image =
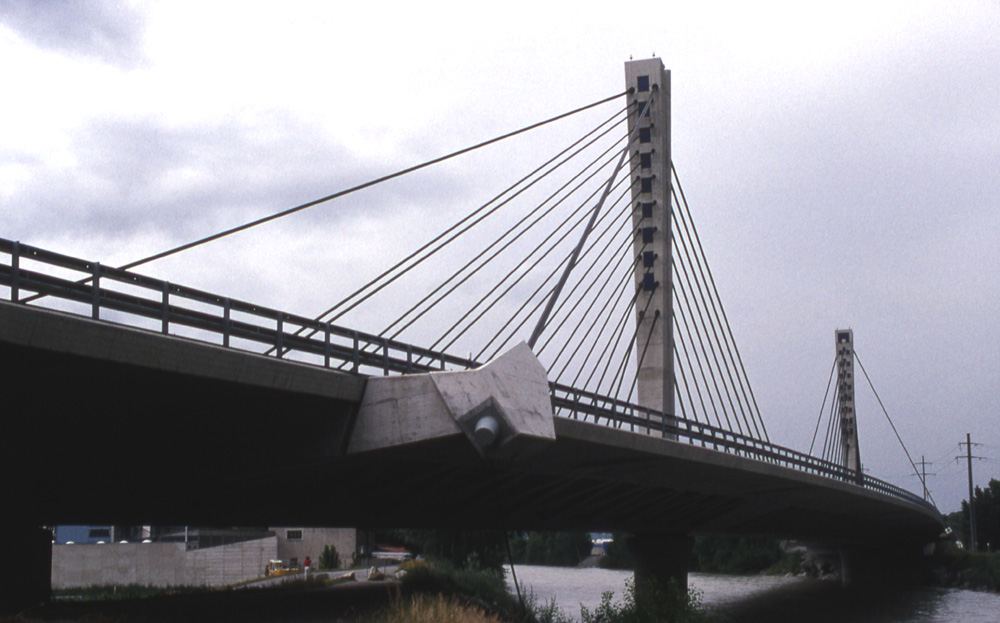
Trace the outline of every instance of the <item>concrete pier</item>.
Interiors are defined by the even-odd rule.
[[[686,591],[688,587],[688,574],[693,545],[693,537],[683,534],[648,532],[634,534],[626,543],[635,563],[635,581],[637,587],[641,587],[644,582],[655,581],[665,587],[673,580],[680,590]]]

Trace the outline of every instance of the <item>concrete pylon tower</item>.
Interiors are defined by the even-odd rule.
[[[635,306],[638,327],[635,349],[637,360],[641,357],[637,382],[638,404],[674,416],[673,326],[671,252],[671,172],[670,75],[659,58],[625,62],[626,87],[630,90],[628,124],[630,134],[638,124],[638,140],[630,148],[631,193],[633,212],[635,262],[634,266],[635,284],[638,294]],[[648,112],[640,117],[646,102],[650,102]]]
[[[837,355],[836,360],[841,436],[841,447],[844,467],[854,471],[861,477],[861,465],[856,420],[854,382],[854,365],[853,331],[837,329],[835,333]]]

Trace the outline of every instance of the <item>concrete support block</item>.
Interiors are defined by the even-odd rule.
[[[51,569],[52,535],[50,530],[32,526],[0,526],[0,551],[4,552],[5,570],[0,587],[0,614],[7,614],[19,611],[31,606],[47,602],[51,596]]]
[[[369,379],[348,449],[350,454],[449,437],[464,438],[481,454],[504,458],[531,452],[556,438],[546,371],[525,343],[521,343],[476,370],[456,372],[442,372],[391,377],[377,377]]]
[[[643,583],[652,580],[659,582],[662,586],[667,586],[672,579],[681,590],[686,591],[688,586],[687,579],[694,539],[689,535],[669,533],[637,533],[626,542],[635,563],[635,579],[637,588],[641,589]]]

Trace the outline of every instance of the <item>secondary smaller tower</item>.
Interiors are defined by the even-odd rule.
[[[841,454],[844,467],[857,473],[857,477],[861,479],[861,465],[857,430],[855,406],[853,331],[849,329],[845,330],[838,329],[835,333],[836,343],[836,366],[838,378],[837,383],[841,437]]]

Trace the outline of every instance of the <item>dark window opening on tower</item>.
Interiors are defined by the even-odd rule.
[[[649,75],[639,75],[637,81],[637,85],[638,91],[643,92],[649,91]]]
[[[642,281],[644,291],[653,291],[655,288],[655,282],[653,274],[648,272],[643,274],[643,283]]]
[[[640,143],[651,143],[651,129],[647,127],[645,128],[639,128],[639,137]]]

